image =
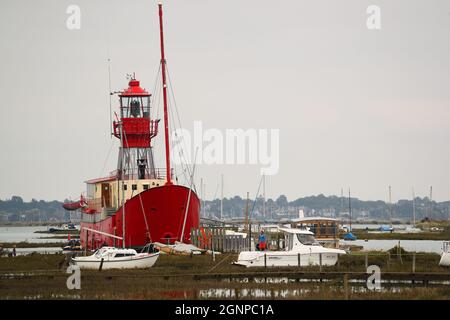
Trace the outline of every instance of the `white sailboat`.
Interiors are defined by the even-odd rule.
[[[244,251],[240,253],[238,259],[234,264],[249,267],[274,267],[319,265],[328,266],[335,265],[338,259],[338,255],[347,253],[343,250],[330,248],[326,248],[320,245],[314,237],[313,233],[307,230],[292,228],[279,228],[279,230],[285,234],[285,242],[287,245],[285,251]]]
[[[133,269],[137,268],[142,269],[152,267],[155,263],[159,256],[159,252],[151,253],[147,252],[143,253],[137,253],[137,251],[133,249],[127,249],[112,247],[103,247],[94,252],[93,256],[79,257],[72,258],[72,263],[80,267],[80,269],[92,269],[96,270],[100,269],[100,265],[102,265],[102,269]]]
[[[145,268],[149,268],[153,266],[157,260],[160,252],[154,249],[153,244],[148,244],[143,248],[141,253],[139,253],[133,249],[123,247],[123,248],[110,247],[106,246],[98,249],[91,256],[84,256],[72,257],[71,263],[80,267],[80,269],[94,269],[99,270],[101,265],[103,269],[126,269]],[[117,239],[122,240],[122,237],[120,237],[92,229],[84,228],[87,231],[104,235]]]

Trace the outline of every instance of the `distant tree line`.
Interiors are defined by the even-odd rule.
[[[276,219],[282,217],[298,217],[298,211],[303,209],[305,216],[325,216],[338,217],[348,215],[349,209],[349,199],[346,197],[318,195],[299,198],[290,202],[285,195],[281,195],[275,200],[268,198],[265,203],[265,210],[266,214],[263,218],[263,198],[249,199],[249,215],[253,218],[257,218]],[[413,200],[399,200],[398,202],[390,204],[381,200],[373,201],[366,201],[355,198],[351,198],[352,218],[385,219],[389,219],[392,211],[392,219],[409,220],[413,220]],[[416,197],[414,203],[415,207],[416,221],[427,217],[438,220],[446,220],[450,218],[450,201],[440,202],[430,201],[428,197],[422,198]],[[232,198],[225,198],[223,201],[223,215],[227,218],[244,218],[247,199],[236,196]],[[220,217],[220,199],[216,199],[211,201],[205,201],[205,210],[202,212],[208,217]]]
[[[265,216],[263,216],[264,208],[263,197],[248,200],[248,213],[250,218],[273,220],[298,217],[298,211],[303,209],[305,216],[320,216],[343,217],[348,216],[349,202],[347,197],[327,196],[320,194],[316,196],[303,197],[289,202],[285,195],[281,195],[276,199],[266,199],[265,206]],[[25,202],[20,196],[12,196],[9,200],[0,200],[0,222],[5,221],[14,222],[25,221],[30,222],[65,221],[69,221],[69,213],[62,208],[63,201],[46,201],[33,199],[29,202]],[[404,220],[412,220],[413,206],[413,200],[400,200],[392,205],[383,201],[366,201],[351,197],[352,217],[355,219],[364,217],[370,219],[389,219],[392,211],[393,219]],[[417,222],[426,217],[437,220],[450,219],[450,201],[441,202],[431,201],[427,197],[423,198],[418,197],[415,199],[416,217]],[[245,211],[247,204],[247,199],[237,196],[223,199],[223,218],[245,218]],[[210,218],[220,218],[221,199],[214,200],[205,200],[201,215]]]
[[[62,207],[62,202],[58,201],[48,201],[32,199],[30,202],[26,202],[19,196],[12,196],[11,199],[4,200],[0,200],[0,221],[19,222],[36,222],[40,221],[44,222],[51,221],[68,221],[68,213]]]

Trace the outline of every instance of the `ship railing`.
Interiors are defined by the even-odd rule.
[[[140,176],[138,168],[133,168],[125,171],[123,176],[122,179],[127,180],[153,179],[166,180],[167,175],[166,168],[156,168],[153,170],[146,170],[146,171],[143,177]],[[120,180],[120,170],[115,170],[110,173],[111,178],[112,177],[116,177]],[[175,169],[171,168],[171,177],[173,180],[174,174],[174,170]]]

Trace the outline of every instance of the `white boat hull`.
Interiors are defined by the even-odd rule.
[[[103,261],[102,270],[113,269],[142,269],[149,268],[153,266],[157,260],[159,256],[159,252],[149,254],[139,254],[135,256],[131,257],[115,258],[111,260],[106,259]],[[96,259],[92,257],[80,257],[72,258],[72,264],[76,265],[80,267],[80,269],[85,269],[98,270],[101,264],[101,260]]]
[[[338,260],[338,255],[343,253],[336,252],[310,253],[282,252],[241,252],[238,258],[238,261],[234,264],[250,267],[276,267],[301,266],[307,266],[320,265],[322,262],[322,266],[332,266],[336,264]]]

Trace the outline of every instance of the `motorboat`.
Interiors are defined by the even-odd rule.
[[[337,264],[339,254],[347,254],[344,250],[322,247],[317,241],[311,231],[295,228],[278,228],[278,230],[284,233],[286,246],[285,250],[281,251],[244,251],[239,254],[238,259],[234,264],[249,267],[264,267],[305,266],[318,265],[329,266]]]
[[[444,241],[442,250],[441,257],[439,264],[441,266],[450,266],[450,241]]]
[[[137,253],[137,251],[133,249],[110,247],[102,247],[94,252],[94,254],[90,256],[85,256],[73,257],[71,260],[72,264],[80,267],[80,269],[92,269],[99,270],[101,264],[103,269],[133,269],[137,268],[141,269],[153,267],[159,256],[159,251],[155,252],[149,252],[152,250],[147,250],[147,252]]]
[[[78,231],[78,228],[72,223],[67,223],[69,224],[64,224],[61,226],[56,228],[54,227],[49,228],[48,231],[48,232],[52,233],[63,232],[71,232]]]

